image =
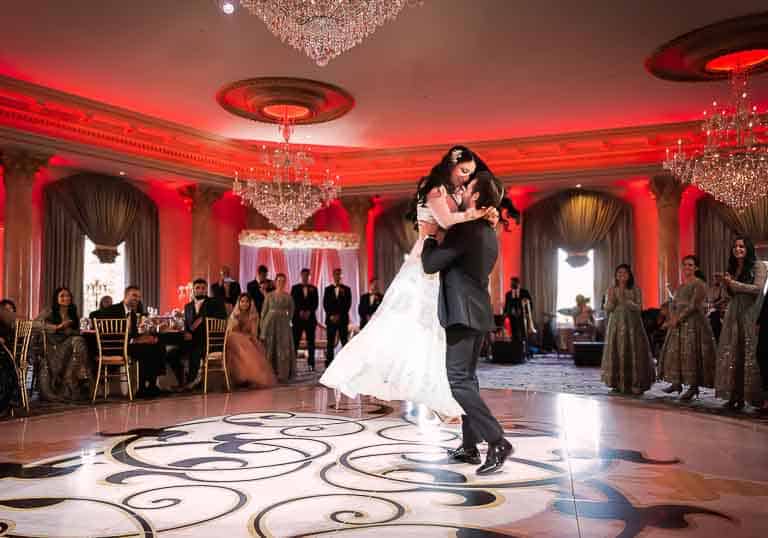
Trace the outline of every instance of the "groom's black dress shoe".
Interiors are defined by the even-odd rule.
[[[449,456],[454,460],[474,465],[478,465],[481,462],[479,450],[475,447],[471,448],[463,447],[464,446],[454,449],[450,449],[447,451]]]
[[[505,438],[495,443],[489,444],[486,460],[476,471],[476,475],[487,475],[497,472],[501,470],[506,460],[514,451],[513,447]]]

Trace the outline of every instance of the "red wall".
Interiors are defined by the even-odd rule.
[[[650,190],[647,178],[637,178],[628,181],[624,197],[633,207],[634,237],[634,272],[643,296],[643,308],[659,307],[658,250],[658,215],[655,200]]]

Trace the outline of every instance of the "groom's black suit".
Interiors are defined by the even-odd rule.
[[[425,272],[431,274],[440,271],[440,285],[438,314],[441,325],[445,328],[447,340],[447,372],[452,394],[466,413],[462,422],[463,446],[472,447],[483,440],[493,444],[503,439],[503,430],[480,396],[476,370],[480,350],[485,334],[495,327],[488,289],[488,277],[498,257],[498,247],[496,233],[484,219],[454,225],[447,233],[442,245],[432,238],[425,239],[422,255],[422,262]]]

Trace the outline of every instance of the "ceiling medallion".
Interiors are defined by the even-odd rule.
[[[294,48],[303,52],[319,66],[325,66],[332,59],[357,45],[388,21],[395,19],[405,6],[421,5],[422,0],[240,0],[240,4],[252,14],[258,16],[266,25],[273,34]]]
[[[729,20],[699,29],[673,40],[656,51],[645,64],[653,74],[668,80],[697,81],[729,78],[731,87],[730,102],[724,103],[713,102],[710,110],[705,111],[701,129],[704,136],[704,145],[700,151],[687,151],[681,139],[672,151],[668,150],[662,166],[682,181],[696,186],[719,201],[737,210],[746,209],[768,193],[768,128],[752,99],[749,89],[749,77],[768,70],[768,12],[757,15]]]

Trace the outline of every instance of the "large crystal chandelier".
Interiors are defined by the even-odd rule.
[[[325,66],[332,59],[359,44],[379,27],[389,20],[394,19],[405,6],[421,4],[421,0],[240,0],[240,4],[252,14],[259,16],[273,34],[296,49],[302,51],[320,66]]]
[[[672,151],[668,150],[663,166],[681,181],[693,184],[719,201],[737,210],[743,210],[768,194],[768,140],[766,136],[766,125],[751,101],[748,84],[748,69],[736,69],[731,72],[731,102],[724,105],[713,102],[712,109],[704,113],[702,128],[705,138],[702,151],[686,153],[682,141],[678,140],[677,148]]]
[[[271,150],[263,146],[262,162],[263,166],[250,168],[246,178],[236,171],[233,183],[233,193],[241,197],[243,204],[251,205],[280,230],[291,231],[299,227],[318,210],[340,195],[339,177],[332,175],[330,169],[326,167],[321,177],[313,180],[314,157],[308,148],[290,144],[290,138],[293,131],[293,126],[286,115],[280,126],[283,141]]]

